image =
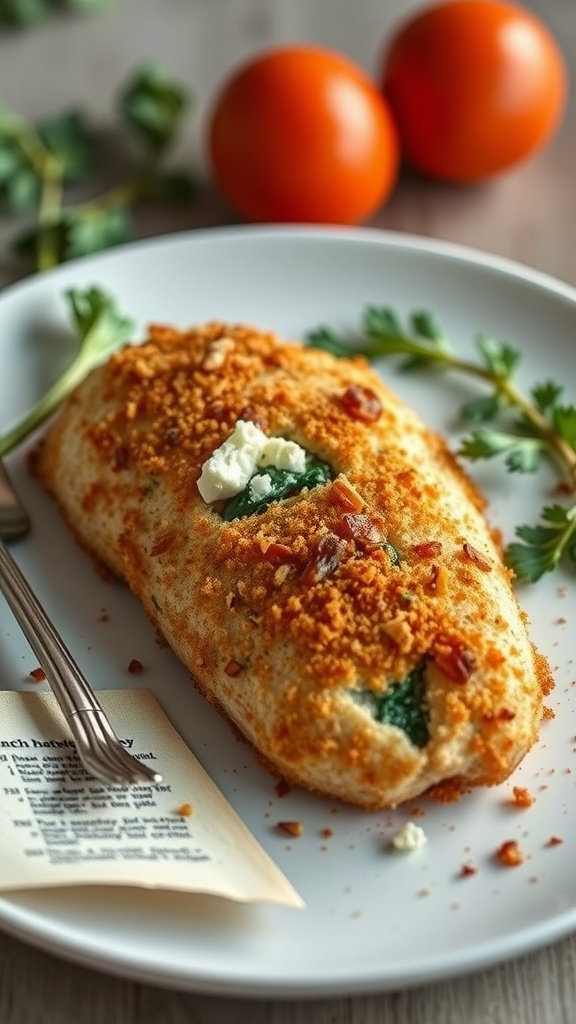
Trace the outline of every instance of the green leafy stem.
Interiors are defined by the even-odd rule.
[[[78,343],[76,354],[65,371],[29,412],[6,433],[0,437],[0,457],[9,453],[45,421],[89,371],[130,338],[135,326],[133,321],[119,311],[113,298],[99,288],[90,288],[86,290],[72,289],[66,293]]]
[[[515,385],[514,376],[521,359],[520,353],[506,343],[485,334],[479,334],[475,340],[480,359],[476,362],[457,355],[440,327],[428,312],[415,312],[409,316],[406,325],[390,308],[369,306],[363,314],[359,336],[353,339],[343,338],[329,328],[321,327],[309,334],[308,343],[339,356],[363,355],[370,360],[393,356],[402,356],[401,369],[411,371],[419,369],[456,371],[480,380],[489,387],[490,393],[465,403],[460,410],[463,421],[474,429],[461,443],[459,454],[473,461],[502,457],[509,472],[531,473],[537,470],[544,456],[552,457],[562,476],[565,490],[576,491],[576,406],[562,403],[563,388],[551,380],[535,385],[527,396]],[[576,503],[568,506],[557,504],[543,507],[538,525],[516,527],[517,541],[507,545],[505,560],[520,582],[534,582],[557,566],[565,556],[576,566]]]
[[[83,115],[72,109],[35,125],[7,109],[0,108],[0,200],[12,214],[25,215],[35,211],[35,223],[15,238],[14,249],[20,255],[32,259],[35,269],[44,270],[68,259],[89,254],[130,240],[135,234],[130,208],[139,200],[187,200],[194,194],[194,183],[188,173],[163,170],[164,160],[176,137],[189,102],[187,91],[155,65],[146,65],[135,73],[117,99],[122,126],[138,139],[142,152],[127,179],[91,198],[73,204],[64,202],[66,186],[82,184],[93,175],[96,141]]]

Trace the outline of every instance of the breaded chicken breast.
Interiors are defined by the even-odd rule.
[[[361,359],[340,359],[246,326],[212,323],[183,332],[156,325],[142,344],[127,346],[90,374],[66,402],[39,452],[39,473],[81,544],[130,585],[156,628],[186,666],[199,689],[244,734],[269,770],[310,790],[369,809],[393,807],[433,788],[446,796],[504,781],[536,740],[552,678],[544,658],[535,651],[485,515],[482,499],[446,447]]]

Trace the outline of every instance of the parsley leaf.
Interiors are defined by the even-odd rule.
[[[307,343],[312,347],[324,350],[338,357],[348,357],[354,354],[354,349],[352,345],[332,330],[326,327],[321,326],[310,332],[307,336]]]
[[[58,161],[64,181],[74,183],[83,181],[87,176],[94,151],[94,141],[82,113],[72,110],[60,114],[40,123],[37,128],[38,136],[50,154]]]
[[[520,360],[520,353],[505,343],[498,341],[491,336],[480,334],[476,339],[476,344],[490,373],[496,378],[507,380],[511,378]]]
[[[553,411],[552,422],[555,430],[570,446],[576,452],[576,407],[572,406],[556,406]]]
[[[532,473],[538,468],[545,446],[541,439],[529,437],[522,437],[486,428],[480,428],[462,440],[458,453],[474,461],[481,459],[486,459],[505,454],[505,463],[511,472]]]
[[[0,23],[8,25],[24,27],[47,17],[51,10],[55,10],[63,5],[80,12],[90,12],[104,6],[107,0],[0,0]]]
[[[562,394],[564,389],[559,385],[551,381],[548,381],[534,386],[531,391],[531,395],[539,411],[544,415],[548,415],[555,407],[559,398]]]
[[[129,127],[142,139],[148,148],[155,152],[162,150],[173,140],[180,125],[181,119],[188,105],[189,99],[187,91],[180,85],[171,80],[158,65],[151,64],[140,69],[122,93],[119,102],[120,110]]]
[[[37,269],[42,270],[72,258],[89,254],[127,242],[135,236],[131,209],[139,200],[186,201],[194,194],[194,183],[190,175],[178,170],[165,170],[161,165],[168,147],[175,139],[189,101],[187,91],[158,68],[147,64],[134,74],[119,98],[121,116],[145,143],[145,152],[128,179],[87,200],[71,205],[65,202],[64,186],[84,181],[93,169],[96,140],[82,115],[76,111],[66,111],[34,125],[0,107],[0,198],[14,214],[25,214],[37,207],[36,223],[14,238],[13,248],[19,255],[33,258]]]
[[[544,523],[550,525],[520,526],[516,528],[516,535],[523,543],[513,542],[507,548],[505,554],[506,563],[514,572],[520,582],[535,582],[546,573],[554,570],[559,563],[565,551],[576,565],[576,505],[566,509],[558,504],[544,508],[541,515]]]
[[[374,355],[383,356],[402,354],[408,356],[401,364],[402,370],[411,370],[425,366],[432,366],[439,353],[446,352],[447,346],[442,333],[430,314],[423,312],[412,313],[409,329],[404,328],[399,318],[389,307],[381,307],[369,306],[364,313],[362,321],[363,332],[372,343]]]
[[[472,400],[468,402],[461,408],[460,413],[462,419],[467,423],[474,425],[487,422],[495,418],[501,410],[504,404],[503,400],[499,394],[495,394],[488,396],[483,396]]]

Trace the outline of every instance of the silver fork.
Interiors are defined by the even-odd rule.
[[[88,773],[106,783],[160,782],[162,776],[127,753],[111,726],[101,705],[3,541],[18,539],[30,530],[29,518],[17,497],[0,459],[0,589],[20,626],[42,669],[61,709],[69,724],[79,758]]]

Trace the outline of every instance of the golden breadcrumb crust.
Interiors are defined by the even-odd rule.
[[[439,436],[428,430],[360,358],[342,360],[246,326],[211,323],[185,332],[153,325],[144,344],[125,347],[89,376],[68,400],[39,453],[39,472],[81,543],[129,583],[155,625],[185,663],[202,692],[242,731],[271,770],[311,789],[369,808],[397,805],[433,787],[445,795],[504,780],[535,741],[543,713],[542,698],[552,685],[549,667],[532,646],[496,542],[484,518],[484,501]],[[265,512],[226,523],[221,517],[222,505],[206,505],[196,488],[202,465],[242,419],[254,420],[267,434],[289,438],[331,466],[334,480],[271,505]],[[429,741],[418,748],[400,728],[378,722],[359,694],[382,694],[420,665],[425,665]]]

